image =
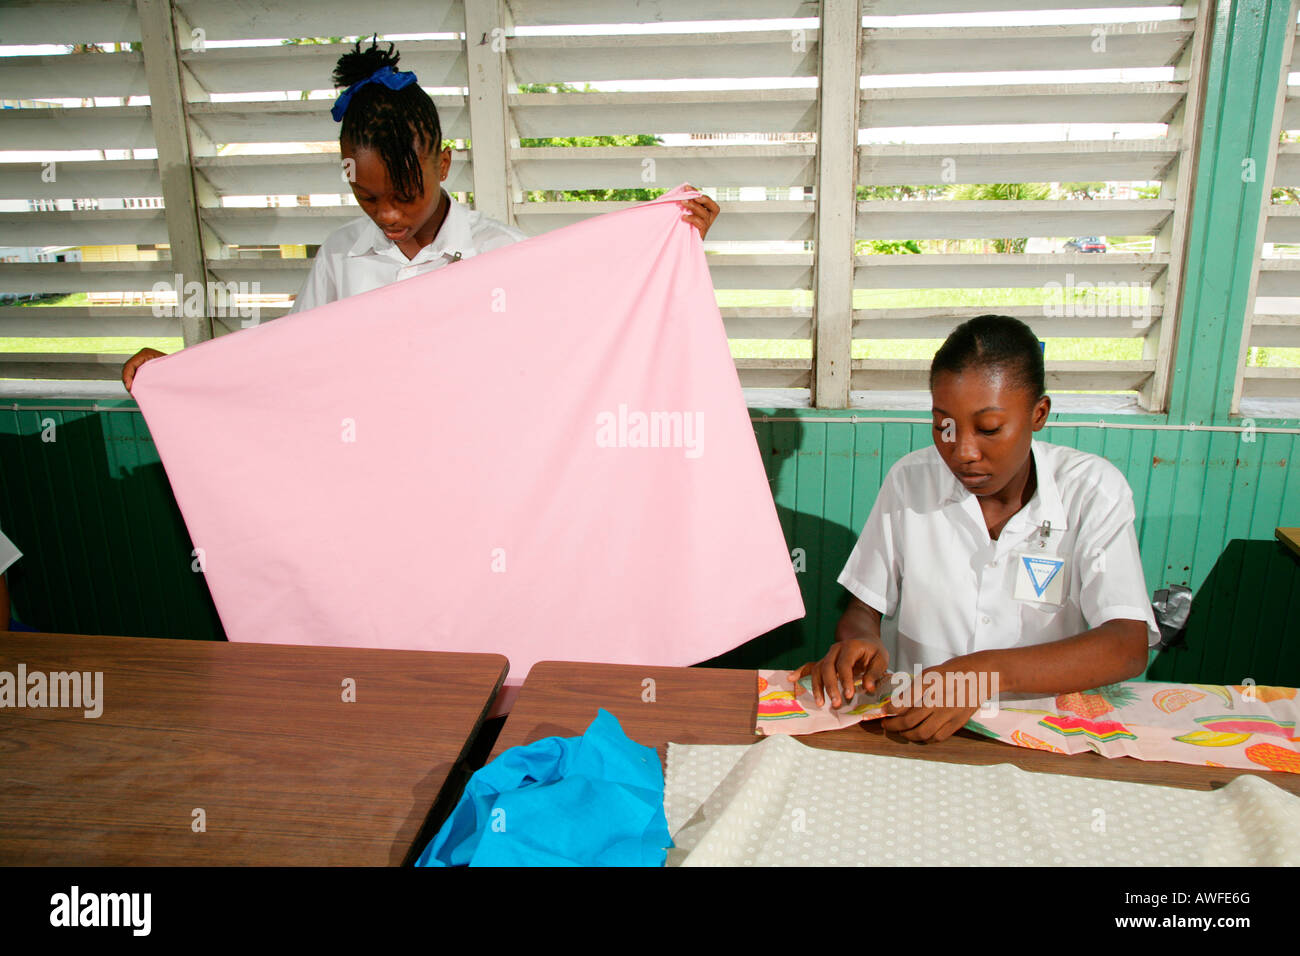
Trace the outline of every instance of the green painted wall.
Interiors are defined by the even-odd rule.
[[[17,402],[17,410],[0,408],[0,525],[27,554],[9,574],[19,614],[41,630],[220,639],[220,627],[200,575],[190,571],[191,546],[144,423],[136,411],[93,412],[86,402]],[[1249,442],[1239,434],[1184,430],[1049,427],[1044,438],[1105,456],[1123,472],[1134,491],[1139,536],[1148,588],[1184,582],[1198,591],[1187,647],[1157,657],[1149,676],[1159,679],[1300,684],[1300,565],[1272,540],[1275,526],[1300,524],[1300,471],[1293,467],[1299,435],[1259,433]],[[1228,413],[1245,312],[1262,181],[1242,181],[1243,158],[1265,169],[1289,4],[1244,0],[1218,6],[1214,22],[1183,308],[1169,415],[1103,416],[1105,423],[1146,426],[1239,425]],[[773,417],[798,421],[767,421],[757,409],[754,427],[789,544],[805,553],[806,569],[799,575],[809,615],[720,659],[736,666],[787,666],[820,655],[831,638],[844,594],[834,580],[868,514],[885,472],[900,456],[930,440],[929,425],[852,422],[852,413],[767,411]],[[75,406],[74,411],[40,411],[41,404]],[[54,441],[43,441],[46,420],[54,422]],[[1299,427],[1300,422],[1258,422],[1259,426]],[[861,412],[863,417],[915,417]]]
[[[26,554],[9,575],[20,616],[40,630],[219,639],[221,628],[200,575],[191,570],[191,545],[145,424],[138,412],[47,411],[28,403],[26,410],[0,410],[0,525]],[[1199,590],[1187,648],[1161,655],[1150,676],[1162,679],[1300,684],[1300,564],[1272,539],[1275,526],[1300,524],[1300,469],[1292,467],[1298,436],[1258,434],[1252,443],[1235,434],[1048,426],[1045,439],[1105,456],[1124,473],[1134,491],[1140,544],[1149,589],[1180,582]],[[806,568],[798,575],[809,615],[718,660],[730,666],[790,666],[821,655],[830,641],[845,597],[835,579],[856,539],[890,464],[932,440],[929,425],[852,423],[852,413],[808,412],[837,422],[762,421],[764,412],[755,411],[755,429],[788,545],[802,550]],[[801,418],[789,410],[768,412],[774,417]]]
[[[223,638],[219,622],[200,574],[190,571],[192,545],[145,423],[132,402],[121,402],[130,411],[114,412],[0,409],[0,527],[25,555],[7,573],[16,613],[25,623],[44,631],[164,637]],[[91,404],[70,402],[19,402],[24,409]]]
[[[1134,492],[1138,534],[1148,589],[1183,583],[1199,592],[1208,580],[1213,587],[1197,600],[1185,647],[1162,654],[1149,672],[1152,679],[1237,683],[1247,675],[1259,682],[1300,683],[1300,565],[1273,537],[1275,527],[1300,524],[1300,470],[1292,466],[1300,435],[1255,434],[1253,442],[1231,433],[1051,426],[1041,434],[1045,440],[1102,455],[1123,472]],[[850,412],[837,422],[763,422],[756,412],[755,428],[789,546],[805,551],[807,566],[800,579],[808,616],[717,660],[735,666],[791,666],[823,654],[847,596],[835,580],[864,523],[888,467],[901,456],[933,441],[929,424],[852,424]],[[789,410],[771,411],[772,417],[793,417]],[[837,414],[818,411],[806,414],[821,419]]]

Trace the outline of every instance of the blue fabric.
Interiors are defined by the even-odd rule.
[[[36,633],[36,629],[23,624],[12,617],[9,622],[8,630],[12,632],[27,632]]]
[[[391,64],[378,70],[370,76],[351,85],[338,97],[330,112],[335,122],[341,122],[345,114],[352,97],[360,88],[372,83],[378,83],[392,90],[399,90],[416,82],[417,78],[415,73],[397,71]]]
[[[418,859],[415,866],[663,866],[671,840],[663,807],[664,779],[657,751],[628,739],[613,714],[601,709],[582,737],[549,737],[505,751],[471,777],[461,798],[444,825]]]

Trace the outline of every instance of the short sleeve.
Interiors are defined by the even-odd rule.
[[[501,227],[486,233],[478,243],[478,252],[485,252],[513,244],[528,238],[526,234],[514,228],[493,222]]]
[[[290,314],[301,312],[332,302],[338,298],[329,263],[330,256],[322,245],[314,257],[308,276],[289,310]]]
[[[899,545],[901,536],[899,525],[902,514],[902,499],[898,469],[896,465],[886,476],[863,530],[837,581],[864,603],[888,617],[897,611],[902,573],[902,557]]]
[[[23,555],[4,534],[0,531],[0,574],[4,573],[10,566]]]
[[[1118,486],[1113,507],[1105,508],[1106,495],[1099,495],[1090,516],[1078,538],[1078,559],[1080,563],[1080,609],[1090,629],[1111,620],[1142,620],[1148,626],[1148,647],[1157,644],[1160,638],[1144,576],[1134,523],[1135,514],[1131,492],[1121,475],[1117,475]]]

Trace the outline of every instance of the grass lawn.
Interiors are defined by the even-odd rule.
[[[996,312],[999,306],[1045,304],[1048,292],[1038,289],[969,289],[881,290],[859,289],[854,292],[854,308],[956,307],[980,306]],[[178,337],[94,337],[66,338],[0,337],[0,353],[63,353],[70,352],[129,355],[146,346],[170,353],[183,348],[182,338]],[[1141,359],[1142,339],[1075,337],[1046,339],[1046,355],[1049,360],[1068,361]],[[931,359],[942,339],[893,339],[889,340],[855,340],[852,346],[852,358],[895,359]],[[716,294],[720,307],[762,307],[811,308],[812,296],[810,290],[719,290]],[[812,358],[812,342],[806,339],[731,339],[733,358]],[[1258,367],[1300,367],[1300,348],[1257,348],[1252,365]],[[79,292],[59,299],[6,308],[32,308],[87,305],[87,295]],[[1112,297],[1119,290],[1105,290]]]

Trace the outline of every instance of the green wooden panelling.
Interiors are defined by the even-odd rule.
[[[1294,26],[1289,0],[1241,0],[1217,3],[1207,69],[1201,142],[1184,280],[1184,289],[1170,409],[1174,421],[1206,423],[1227,418],[1239,357],[1268,158],[1273,146],[1272,131],[1286,35]]]
[[[1287,650],[1300,645],[1300,619],[1292,612],[1293,560],[1271,540],[1278,524],[1300,524],[1300,495],[1296,494],[1296,470],[1290,467],[1297,435],[1260,435],[1251,443],[1234,434],[1053,427],[1043,432],[1047,440],[1104,455],[1124,473],[1134,491],[1138,534],[1149,591],[1174,583],[1200,589],[1208,579],[1227,590],[1199,596],[1187,647],[1157,659],[1151,678],[1237,682],[1247,677],[1263,682],[1300,683],[1300,671]],[[756,429],[790,548],[819,547],[821,554],[799,578],[809,616],[721,659],[729,665],[787,667],[819,656],[832,639],[845,594],[834,582],[862,527],[888,467],[903,454],[930,441],[927,426],[844,423],[757,422]],[[1239,574],[1236,570],[1249,545],[1254,563]],[[834,452],[852,446],[851,470]],[[1215,622],[1211,630],[1198,630],[1206,620]],[[805,505],[821,508],[813,513],[802,510]],[[1226,561],[1227,573],[1215,572]]]
[[[1196,594],[1184,644],[1160,653],[1148,672],[1149,679],[1207,683],[1242,683],[1248,678],[1259,684],[1300,685],[1300,630],[1295,616],[1300,610],[1300,562],[1277,542],[1238,539],[1230,541]]]
[[[0,411],[0,524],[26,554],[10,573],[17,609],[26,621],[43,630],[220,639],[221,629],[200,575],[191,572],[191,545],[142,417],[138,413]],[[1275,526],[1300,524],[1300,471],[1291,467],[1298,435],[1261,434],[1251,443],[1234,434],[1053,427],[1043,433],[1047,440],[1102,454],[1124,473],[1134,492],[1138,533],[1149,590],[1177,582],[1199,590],[1187,646],[1156,659],[1152,678],[1237,682],[1246,677],[1300,684],[1300,601],[1294,560],[1272,541]],[[851,423],[851,413],[814,413],[836,421],[755,421],[754,429],[789,549],[801,552],[804,569],[798,575],[808,615],[717,660],[731,666],[792,666],[820,655],[831,640],[847,595],[835,581],[870,511],[886,471],[901,456],[932,441],[928,425]],[[55,422],[55,442],[41,440],[45,421]]]
[[[0,410],[0,526],[25,555],[7,573],[17,615],[26,623],[45,631],[222,640],[224,635],[201,575],[190,571],[192,545],[145,424],[138,413],[44,410],[38,409]]]
[[[9,575],[18,613],[41,630],[220,639],[222,633],[201,576],[192,572],[190,542],[145,425],[138,413],[44,412],[19,401],[19,411],[0,411],[0,524],[26,554]],[[1089,428],[1081,416],[1057,416],[1080,424],[1047,429],[1044,439],[1103,455],[1121,470],[1132,488],[1148,589],[1181,582],[1198,590],[1186,645],[1159,655],[1149,672],[1152,678],[1216,682],[1300,683],[1300,564],[1272,541],[1275,526],[1300,524],[1300,470],[1292,466],[1300,436]],[[1103,420],[1123,424],[1233,424],[1228,413],[1243,322],[1284,37],[1290,26],[1290,3],[1241,0],[1217,5],[1210,49],[1201,142],[1169,415],[1103,416]],[[852,412],[753,410],[755,433],[787,543],[805,562],[798,578],[809,614],[717,660],[733,666],[792,666],[821,655],[832,636],[846,596],[835,580],[869,513],[887,469],[903,455],[932,441],[928,424],[851,422]],[[42,421],[55,421],[58,441],[41,441]],[[1256,177],[1242,179],[1242,160],[1255,160]],[[861,416],[908,418],[915,414],[861,412]]]

